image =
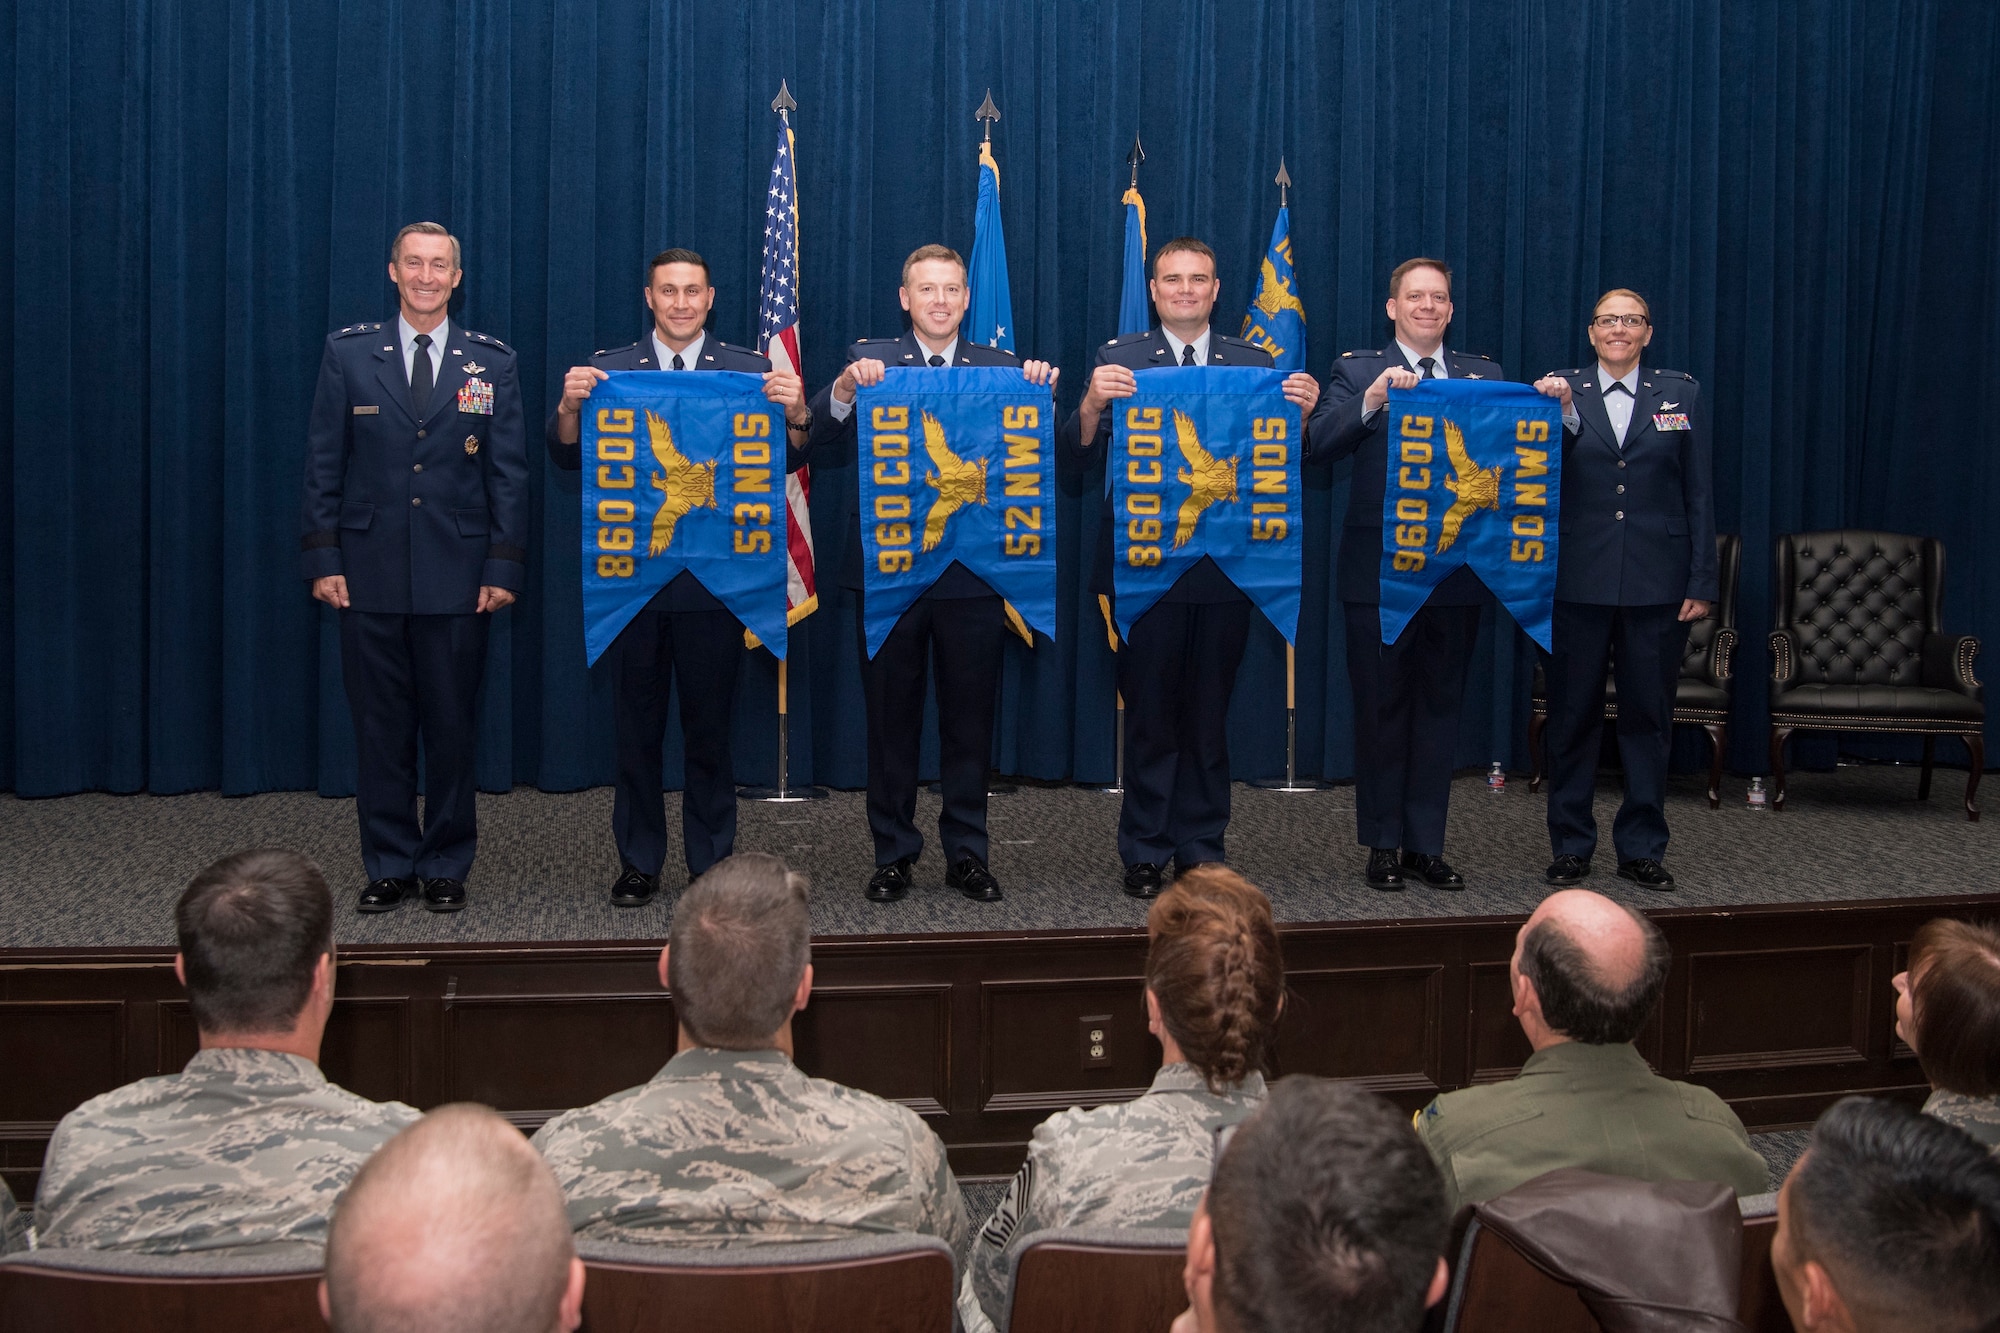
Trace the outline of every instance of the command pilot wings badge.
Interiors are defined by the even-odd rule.
[[[1178,473],[1178,480],[1192,488],[1179,507],[1173,545],[1177,548],[1184,547],[1192,537],[1202,514],[1217,502],[1237,503],[1238,499],[1238,460],[1234,457],[1218,460],[1202,445],[1193,420],[1180,410],[1174,410],[1173,417],[1177,446],[1186,464]]]
[[[652,454],[662,470],[652,473],[651,486],[664,495],[652,521],[648,557],[663,555],[671,545],[678,521],[695,508],[717,508],[715,489],[717,461],[695,464],[676,448],[670,427],[663,418],[649,411],[646,416]]]
[[[1456,498],[1442,518],[1436,553],[1442,554],[1456,542],[1464,521],[1479,509],[1499,512],[1502,465],[1480,468],[1467,452],[1462,429],[1447,418],[1442,427],[1454,473],[1442,483]]]
[[[950,448],[943,425],[930,411],[924,411],[921,416],[925,449],[936,470],[926,472],[925,482],[939,493],[925,519],[921,549],[925,552],[934,551],[942,543],[949,518],[968,503],[984,506],[987,502],[988,459],[961,460]]]

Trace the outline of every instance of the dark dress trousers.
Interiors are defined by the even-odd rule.
[[[1394,341],[1386,349],[1347,352],[1334,361],[1308,427],[1307,462],[1321,463],[1354,456],[1349,502],[1337,559],[1337,587],[1344,606],[1347,661],[1354,700],[1357,838],[1361,845],[1436,856],[1442,854],[1464,686],[1482,609],[1491,596],[1469,568],[1460,568],[1441,582],[1392,646],[1381,643],[1379,612],[1388,408],[1363,421],[1363,394],[1388,366],[1407,364]],[[1489,358],[1442,349],[1448,378],[1501,380],[1505,372]]]
[[[1625,779],[1625,797],[1612,827],[1618,860],[1663,860],[1668,839],[1664,800],[1674,701],[1689,629],[1677,616],[1684,598],[1712,602],[1719,596],[1710,444],[1698,382],[1679,372],[1642,365],[1630,424],[1621,448],[1592,366],[1559,372],[1570,382],[1580,422],[1577,436],[1564,441],[1557,585],[1551,651],[1545,658],[1550,783],[1547,816],[1553,854],[1592,857],[1597,839],[1593,800],[1607,672],[1616,671],[1618,711],[1616,733]]]
[[[1252,604],[1207,556],[1202,558],[1135,623],[1117,655],[1117,680],[1125,705],[1125,788],[1118,833],[1120,857],[1127,866],[1176,859],[1181,867],[1225,860],[1225,837],[1230,815],[1230,771],[1226,724],[1231,693],[1247,640]],[[1163,331],[1114,338],[1097,349],[1091,368],[1112,363],[1136,370],[1177,365]],[[1101,414],[1092,440],[1081,439],[1080,412],[1071,414],[1060,427],[1057,448],[1087,462],[1108,450],[1121,400],[1113,400]],[[1207,365],[1271,367],[1271,355],[1253,343],[1221,334],[1211,326]],[[1090,589],[1100,596],[1113,597],[1113,515],[1109,494],[1105,496]]]
[[[987,799],[995,708],[1007,627],[1001,598],[981,579],[955,560],[903,615],[873,659],[867,658],[864,631],[862,645],[868,764],[867,813],[878,866],[920,857],[924,841],[914,824],[927,666],[936,684],[942,801],[938,832],[948,867],[970,856],[988,862]],[[804,453],[846,462],[856,449],[859,406],[842,421],[832,417],[831,383],[811,401],[814,422]],[[853,590],[859,617],[864,586],[858,473],[847,494],[848,539],[840,563],[839,586]],[[847,363],[872,357],[891,367],[924,367],[928,356],[911,331],[896,339],[862,339],[847,349]],[[951,363],[958,367],[1019,366],[1017,355],[969,342],[961,334]]]
[[[617,762],[613,817],[614,833],[622,865],[656,877],[664,865],[668,841],[663,786],[662,754],[670,686],[677,681],[684,742],[682,837],[685,863],[690,881],[733,852],[738,817],[732,746],[733,704],[744,647],[742,623],[685,569],[646,604],[607,649],[603,661],[612,683]],[[695,370],[763,373],[771,368],[765,356],[704,336]],[[589,364],[605,371],[658,371],[651,331],[636,344],[592,354]],[[557,416],[552,411],[544,433],[550,458],[560,469],[579,470],[581,442],[560,441]]]
[[[525,432],[514,352],[494,338],[447,323],[432,334],[442,351],[429,403],[415,409],[394,320],[346,327],[328,337],[311,414],[303,484],[302,575],[308,580],[344,574],[351,604],[339,617],[344,678],[358,742],[357,806],[364,863],[369,878],[465,878],[474,860],[476,711],[490,616],[475,614],[481,585],[519,592],[524,586],[529,513]],[[425,820],[419,829],[416,792],[419,736],[423,744]]]

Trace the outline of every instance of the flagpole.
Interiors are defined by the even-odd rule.
[[[777,662],[777,702],[778,748],[777,781],[775,787],[747,787],[739,790],[739,798],[758,802],[788,804],[827,799],[829,794],[825,788],[812,785],[794,787],[789,784],[789,750],[788,659],[780,657]],[[780,117],[781,126],[789,128],[789,111],[797,108],[797,102],[790,96],[787,82],[781,79],[781,87],[770,108]]]

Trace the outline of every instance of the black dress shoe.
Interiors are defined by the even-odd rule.
[[[1163,889],[1164,879],[1161,867],[1156,863],[1143,862],[1128,866],[1124,873],[1122,886],[1124,894],[1142,900],[1156,898]]]
[[[461,880],[440,877],[423,880],[422,899],[425,910],[442,913],[462,911],[467,905],[467,894]]]
[[[868,901],[882,903],[898,901],[906,896],[912,884],[912,858],[904,857],[887,865],[879,866],[869,880],[864,895]]]
[[[1579,883],[1591,873],[1591,860],[1587,858],[1567,853],[1556,857],[1546,869],[1544,876],[1546,882],[1553,886],[1571,886]]]
[[[956,889],[968,899],[980,902],[999,902],[1003,896],[997,881],[986,865],[975,856],[967,855],[946,872],[945,882],[948,887]]]
[[[627,907],[643,906],[652,900],[657,890],[657,877],[648,875],[628,866],[610,889],[610,900],[614,906]]]
[[[1394,891],[1402,889],[1405,883],[1398,861],[1398,851],[1394,848],[1371,848],[1365,872],[1365,880],[1370,888],[1385,891]]]
[[[1647,888],[1664,891],[1673,891],[1676,887],[1676,881],[1660,862],[1648,858],[1639,858],[1619,863],[1618,877]]]
[[[408,897],[418,893],[419,883],[415,878],[403,877],[399,878],[385,878],[373,881],[362,890],[357,905],[358,913],[377,913],[393,911]]]
[[[1444,890],[1462,890],[1466,886],[1462,876],[1440,856],[1405,851],[1402,855],[1401,864],[1403,869],[1413,873],[1429,887]]]

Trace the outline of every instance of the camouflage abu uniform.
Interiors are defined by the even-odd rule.
[[[999,1315],[1007,1298],[1009,1243],[1044,1228],[1078,1226],[1187,1228],[1211,1177],[1214,1131],[1245,1120],[1266,1098],[1265,1080],[1255,1072],[1220,1095],[1209,1090],[1200,1071],[1186,1062],[1163,1065],[1145,1094],[1129,1103],[1063,1111],[1036,1127],[1024,1163],[995,1212],[978,1233],[960,1298],[961,1316],[970,1330]]]
[[[916,1232],[942,1237],[962,1259],[970,1236],[963,1201],[939,1140],[913,1112],[880,1097],[805,1075],[779,1050],[733,1051],[698,1047],[678,1053],[650,1082],[557,1117],[533,1137],[563,1188],[572,1229],[589,1238],[626,1242],[713,1245],[843,1238],[857,1232]]]
[[[370,1153],[420,1115],[406,1104],[370,1102],[329,1082],[314,1063],[293,1054],[246,1048],[221,1048],[199,1051],[180,1074],[144,1079],[90,1100],[64,1118],[49,1143],[37,1196],[36,1229],[40,1246],[115,1249],[156,1253],[224,1249],[245,1253],[300,1242],[323,1244],[333,1203]]]
[[[28,1250],[29,1240],[27,1219],[19,1208],[9,1188],[0,1180],[0,1255]]]
[[[1995,1155],[2000,1157],[2000,1097],[1978,1097],[1935,1089],[1921,1108],[1924,1113],[1961,1129]]]

